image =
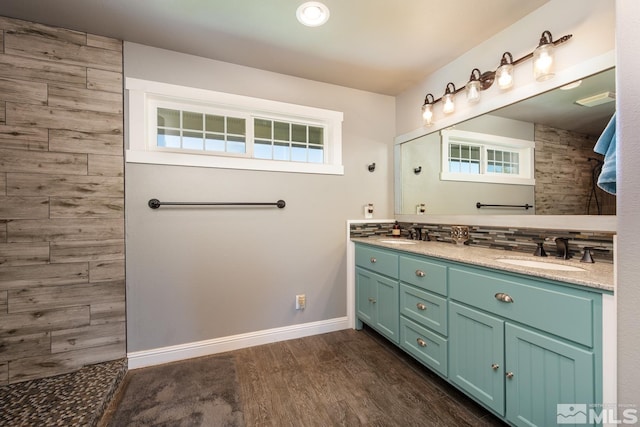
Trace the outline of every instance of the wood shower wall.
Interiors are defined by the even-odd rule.
[[[0,17],[0,385],[69,372],[86,365],[125,357],[124,208],[122,49],[121,41],[89,34]]]

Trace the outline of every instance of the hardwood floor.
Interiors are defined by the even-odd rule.
[[[368,328],[362,331],[346,330],[239,350],[231,353],[235,356],[245,422],[247,426],[463,426],[503,426],[501,421]]]

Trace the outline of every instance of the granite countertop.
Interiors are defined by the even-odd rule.
[[[578,259],[562,260],[551,257],[536,257],[522,253],[512,252],[475,246],[458,245],[444,242],[429,242],[401,239],[368,237],[370,238],[352,238],[351,241],[422,255],[453,261],[486,267],[504,271],[517,273],[609,291],[614,292],[613,265],[605,262],[581,263]],[[499,260],[501,259],[521,260],[559,264],[571,267],[581,268],[581,271],[567,271],[546,269],[508,264]]]

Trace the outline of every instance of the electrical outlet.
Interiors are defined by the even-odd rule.
[[[305,294],[298,294],[300,295],[296,295],[296,310],[304,310],[306,306],[306,298]]]

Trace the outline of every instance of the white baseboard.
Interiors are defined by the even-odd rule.
[[[128,369],[134,369],[167,363],[197,357],[205,356],[265,344],[332,332],[349,328],[348,317],[342,317],[326,320],[306,323],[230,336],[208,340],[128,353]]]

